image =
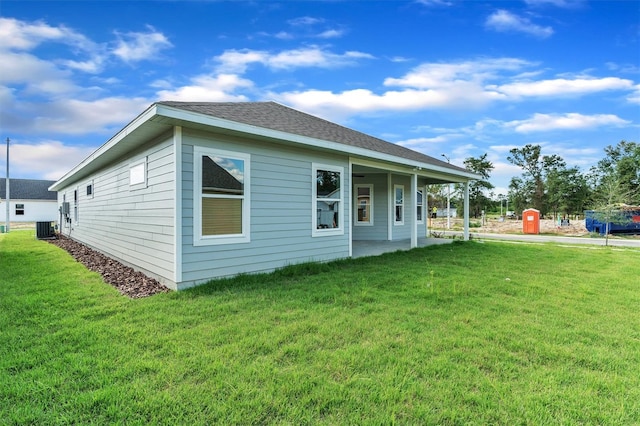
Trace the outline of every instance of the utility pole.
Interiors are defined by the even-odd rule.
[[[6,191],[5,195],[6,203],[6,211],[5,228],[5,232],[9,233],[10,227],[10,187],[9,164],[9,148],[10,140],[7,136],[6,143],[6,177],[5,181],[6,185]]]
[[[450,183],[448,183],[447,186],[447,229],[450,229]],[[443,154],[442,153],[442,157],[443,157],[448,161],[446,162],[450,164],[450,159],[447,155]]]

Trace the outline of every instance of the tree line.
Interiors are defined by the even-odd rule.
[[[483,177],[469,184],[469,202],[470,216],[479,217],[482,212],[497,211],[504,201],[505,207],[518,213],[530,207],[539,210],[542,216],[554,215],[554,217],[580,215],[586,210],[598,210],[617,205],[640,205],[640,143],[623,141],[615,145],[609,145],[604,150],[604,157],[588,170],[583,172],[578,166],[568,166],[566,161],[557,154],[544,154],[540,145],[528,144],[520,148],[511,149],[506,159],[522,170],[521,176],[512,177],[507,194],[495,194],[494,187],[490,182],[490,174],[494,168],[486,153],[476,158],[471,156],[463,161],[467,169]],[[436,205],[446,199],[446,186],[430,188],[436,199]],[[452,197],[452,205],[461,205],[462,186],[457,185]]]

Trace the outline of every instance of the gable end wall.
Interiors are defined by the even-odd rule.
[[[63,220],[61,232],[66,235],[151,276],[171,288],[175,288],[174,277],[174,215],[175,207],[174,192],[173,141],[171,137],[166,136],[147,145],[136,153],[58,192],[58,204],[62,203],[64,194],[70,204],[71,222],[67,223]],[[133,189],[129,186],[129,170],[131,163],[147,157],[147,184],[145,188]],[[78,189],[78,223],[74,222],[74,199],[73,192]],[[86,186],[93,183],[93,196],[87,196]]]

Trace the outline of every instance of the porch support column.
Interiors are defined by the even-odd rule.
[[[417,174],[413,173],[411,180],[411,212],[409,216],[411,223],[411,248],[415,248],[418,246],[417,241],[417,178]]]
[[[431,222],[430,224],[431,218],[430,207],[428,201],[429,195],[428,188],[425,184],[424,188],[423,203],[424,207],[423,208],[423,216],[425,224],[425,237],[429,238],[430,234],[430,228]]]
[[[388,208],[389,214],[387,224],[387,240],[389,241],[393,240],[393,233],[394,213],[395,209],[394,204],[395,197],[393,189],[391,172],[387,172],[387,178]]]
[[[469,240],[469,183],[467,180],[464,184],[464,238],[465,242]]]
[[[353,256],[353,212],[352,207],[357,200],[357,194],[354,195],[351,191],[353,191],[354,187],[353,176],[353,163],[351,157],[349,160],[349,167],[348,174],[349,182],[347,186],[349,189],[350,187],[349,196],[345,199],[350,200],[347,204],[347,214],[348,220],[344,221],[349,235],[348,242],[349,240],[348,250],[348,254],[350,258]]]

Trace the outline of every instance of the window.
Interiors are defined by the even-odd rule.
[[[131,189],[141,189],[147,187],[147,162],[145,158],[131,164],[129,171],[129,184]]]
[[[423,223],[424,221],[424,206],[423,189],[418,189],[416,193],[417,208],[416,213],[416,219],[418,223]]]
[[[86,192],[87,198],[93,198],[93,183],[89,183],[86,187]]]
[[[404,185],[394,185],[394,196],[395,200],[394,204],[395,210],[394,225],[404,225]]]
[[[373,225],[373,185],[355,185],[354,191],[356,209],[355,225]]]
[[[16,204],[15,207],[15,215],[17,216],[24,215],[25,213],[25,209],[24,204]]]
[[[343,184],[344,168],[340,167],[315,164],[313,166],[313,185],[312,189],[313,199],[313,227],[312,236],[337,235],[344,234],[343,219]]]
[[[202,148],[194,148],[194,245],[226,244],[250,242],[249,226],[250,222],[250,181],[249,170],[250,156],[246,154]]]

